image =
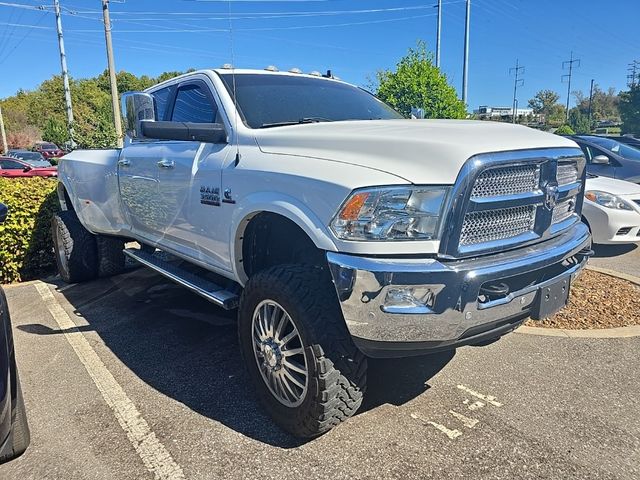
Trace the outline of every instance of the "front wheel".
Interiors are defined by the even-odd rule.
[[[322,269],[311,266],[286,265],[271,268],[257,274],[249,280],[241,298],[238,323],[240,344],[250,377],[262,402],[273,418],[282,428],[299,437],[314,437],[324,433],[353,415],[361,405],[366,386],[366,357],[355,347],[345,326],[334,289],[328,276]]]
[[[95,236],[85,229],[73,211],[61,211],[52,218],[52,234],[57,266],[62,279],[67,283],[76,283],[95,279],[98,275],[98,255]]]

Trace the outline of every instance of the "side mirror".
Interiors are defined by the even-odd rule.
[[[212,143],[227,143],[227,134],[224,125],[215,123],[201,123],[181,122],[159,121],[143,121],[141,126],[142,132],[145,138],[164,140],[193,141]]]
[[[591,162],[594,164],[608,165],[610,162],[609,158],[605,155],[598,155],[594,157],[593,157]]]
[[[8,208],[5,204],[1,203],[0,204],[0,223],[2,223],[6,220],[8,212]]]
[[[137,139],[144,138],[141,122],[146,121],[155,121],[155,101],[152,95],[142,92],[128,92],[122,95],[121,103],[125,126],[125,133],[131,139]]]
[[[24,167],[23,172],[28,172],[32,170],[32,167],[27,165],[27,166]]]

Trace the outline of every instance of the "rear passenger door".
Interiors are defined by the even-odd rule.
[[[220,210],[220,195],[222,166],[230,151],[227,143],[215,144],[196,141],[166,141],[165,146],[164,157],[158,164],[159,199],[170,213],[162,239],[162,245],[181,252],[208,264],[218,267],[224,267],[220,251],[220,245],[216,245],[211,230],[211,221],[215,226]],[[168,120],[178,122],[205,123],[223,123],[218,101],[212,84],[206,76],[189,79],[179,84],[167,115]],[[209,192],[204,198],[201,191]],[[223,252],[227,253],[228,248],[225,244]]]

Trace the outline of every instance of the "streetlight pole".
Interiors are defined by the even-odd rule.
[[[441,37],[442,15],[442,0],[438,0],[438,4],[437,6],[438,10],[437,21],[437,27],[436,48],[436,67],[440,68],[440,63]]]
[[[470,20],[471,4],[471,0],[466,0],[466,14],[465,27],[464,50],[463,77],[463,85],[462,100],[465,105],[467,104],[468,76],[469,47]]]

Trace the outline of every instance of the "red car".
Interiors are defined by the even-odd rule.
[[[34,167],[25,161],[19,159],[7,157],[0,157],[0,177],[32,177],[36,176],[47,177],[57,177],[57,168],[53,166]]]
[[[64,153],[56,144],[48,142],[38,142],[34,145],[33,150],[42,154],[46,159],[52,158],[56,158],[63,157]]]

